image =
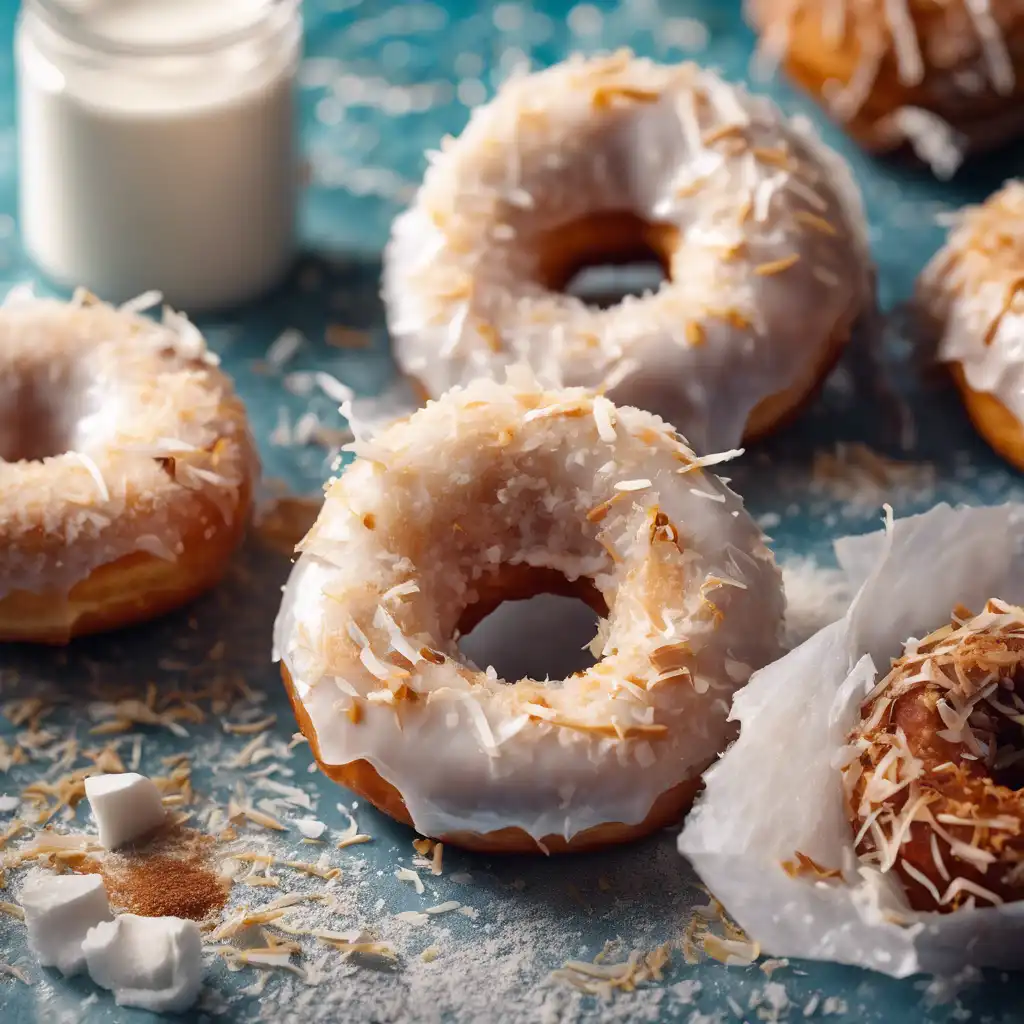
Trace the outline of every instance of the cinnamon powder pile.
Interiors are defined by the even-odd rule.
[[[77,869],[83,873],[97,873],[102,876],[112,907],[142,916],[172,916],[201,921],[222,909],[227,900],[229,884],[212,869],[213,838],[192,829],[176,826],[159,832],[142,843],[104,855],[101,860],[91,859]]]

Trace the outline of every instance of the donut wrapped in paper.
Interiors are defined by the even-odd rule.
[[[955,816],[927,809],[928,798],[917,801],[921,816],[943,840],[944,856],[930,833],[940,883],[917,881],[908,846],[915,812],[910,810],[874,856],[865,856],[874,821],[857,831],[848,814],[850,781],[862,771],[850,734],[861,727],[862,705],[870,709],[881,683],[898,674],[899,662],[889,674],[890,660],[932,649],[945,637],[971,633],[1005,622],[1021,626],[1018,604],[1024,602],[1024,561],[1020,555],[1024,507],[1017,505],[955,510],[943,504],[922,515],[890,523],[884,532],[837,541],[835,554],[858,590],[845,617],[820,631],[781,660],[756,673],[735,698],[731,717],[740,723],[740,738],[705,776],[706,790],[679,839],[679,849],[734,918],[768,954],[845,962],[901,977],[920,972],[947,973],[969,965],[1009,968],[1024,967],[1024,902],[1001,898],[985,880],[986,863],[968,863],[955,838],[964,834]],[[988,837],[1002,827],[996,850],[1018,844],[1020,820],[1006,814],[981,832]],[[959,740],[970,709],[938,735]],[[926,884],[937,909],[917,910]],[[951,772],[972,769],[970,752],[959,765],[938,765]],[[890,788],[921,783],[910,776]],[[1020,654],[1008,640],[1000,649]],[[941,710],[952,719],[948,703]]]

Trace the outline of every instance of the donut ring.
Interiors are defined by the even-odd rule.
[[[518,370],[507,385],[484,379],[457,389],[354,449],[359,457],[329,488],[320,517],[302,544],[275,627],[275,650],[299,723],[323,772],[421,833],[466,847],[489,851],[580,850],[636,838],[680,816],[694,797],[702,770],[730,740],[729,697],[751,672],[779,654],[783,603],[779,572],[743,504],[659,418],[580,389],[545,390]],[[600,662],[554,686],[526,678],[507,683],[465,661],[453,638],[503,600],[551,590],[580,594],[605,616],[592,649]]]
[[[964,208],[946,243],[922,272],[917,289],[917,304],[927,333],[937,339],[937,358],[950,366],[970,418],[979,432],[998,453],[1020,469],[1024,469],[1024,359],[1019,340],[1024,324],[1024,183],[1012,180],[981,205]]]
[[[15,295],[0,308],[0,640],[64,643],[74,636],[117,628],[154,617],[187,602],[218,581],[243,534],[258,466],[243,407],[198,332],[185,318],[167,311],[162,325],[141,317],[129,306],[117,310],[82,293],[69,304]]]
[[[723,450],[772,430],[802,407],[831,368],[858,317],[873,300],[873,284],[859,193],[847,166],[804,127],[787,121],[769,99],[750,95],[694,65],[663,66],[622,53],[600,58],[577,58],[505,84],[492,102],[476,110],[459,139],[447,140],[429,168],[412,207],[396,219],[385,256],[384,295],[397,362],[431,397],[483,375],[502,380],[506,366],[526,361],[541,377],[569,385],[608,386],[612,400],[645,408],[671,420],[698,450]],[[656,292],[599,310],[562,290],[582,267],[632,261],[647,253],[657,257],[668,279]]]
[[[1001,765],[1009,750],[1021,751],[1020,718],[1024,708],[1024,609],[993,599],[977,617],[957,608],[950,623],[920,641],[911,642],[862,705],[862,721],[849,740],[860,755],[843,771],[850,818],[858,834],[857,854],[884,870],[898,873],[913,909],[951,912],[966,905],[995,905],[1024,898],[1024,792],[993,779],[993,772],[1015,770]],[[1016,782],[1023,780],[1018,760]]]
[[[828,112],[865,148],[878,153],[899,149],[908,143],[943,176],[953,173],[966,151],[989,149],[1021,133],[1021,100],[1024,95],[1021,55],[1024,44],[1024,11],[1016,0],[988,0],[981,4],[960,0],[838,0],[748,0],[749,19],[761,35],[761,50],[774,60],[781,59],[793,79],[821,102]]]

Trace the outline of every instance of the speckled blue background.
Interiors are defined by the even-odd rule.
[[[301,208],[306,251],[287,286],[261,303],[201,324],[237,381],[261,441],[266,474],[315,494],[333,456],[321,446],[274,446],[269,432],[311,407],[285,390],[281,372],[266,373],[258,365],[271,341],[286,328],[298,328],[307,339],[285,372],[322,367],[365,394],[383,389],[392,373],[378,292],[379,258],[391,218],[409,197],[423,168],[423,151],[463,125],[470,105],[483,100],[520,61],[544,65],[575,49],[593,50],[625,45],[667,61],[693,56],[736,79],[746,78],[752,41],[734,0],[625,0],[621,3],[385,3],[368,0],[308,0],[302,94],[302,141],[313,175]],[[935,487],[903,487],[888,495],[900,512],[924,508],[939,498],[987,503],[1024,494],[1019,477],[1003,468],[977,439],[947,382],[915,367],[901,330],[901,310],[921,266],[942,239],[936,215],[986,195],[1017,167],[1021,150],[965,169],[951,185],[908,165],[879,164],[858,153],[833,127],[822,125],[826,138],[849,157],[865,192],[883,307],[889,315],[881,379],[861,346],[853,348],[819,400],[796,425],[729,467],[734,485],[771,530],[779,555],[810,554],[827,559],[831,537],[875,525],[883,495],[852,506],[813,486],[810,470],[815,453],[855,439],[896,457],[933,466]],[[205,654],[217,639],[225,641],[224,665],[238,670],[279,716],[277,731],[286,740],[294,727],[269,657],[269,631],[286,563],[251,545],[232,580],[188,612],[119,637],[94,639],[58,653],[0,647],[0,698],[44,692],[64,703],[52,721],[84,731],[80,702],[91,679],[122,684],[199,682],[213,670]],[[679,935],[699,894],[684,864],[674,859],[670,835],[622,851],[567,860],[490,860],[449,852],[432,901],[465,897],[446,875],[471,871],[481,920],[451,923],[452,942],[470,941],[489,915],[515,915],[518,907],[574,937],[573,955],[592,957],[607,938],[661,942]],[[958,1000],[933,1006],[920,981],[894,982],[856,970],[816,964],[794,964],[776,973],[791,1002],[779,1019],[800,1020],[812,995],[843,999],[829,1021],[1015,1021],[1024,1015],[1015,979],[995,974],[961,992]],[[590,1020],[759,1020],[750,996],[764,990],[765,974],[708,963],[687,967],[677,955],[661,1003],[586,1000],[563,1011]],[[93,989],[86,981],[67,983],[28,960],[20,924],[0,918],[0,957],[22,965],[34,983],[30,988],[0,976],[0,1021],[143,1021],[148,1015],[115,1009],[106,995],[81,1008]],[[19,251],[16,221],[16,145],[10,41],[17,5],[4,0],[0,12],[0,284],[33,278]],[[359,809],[360,824],[376,841],[359,849],[371,887],[394,913],[423,903],[392,876],[397,857],[408,858],[411,833],[367,809]],[[458,1001],[423,1006],[412,999],[332,1005],[324,994],[320,1013],[302,1010],[302,1020],[468,1020]],[[252,975],[230,976],[219,966],[208,977],[217,998],[192,1016],[210,1018],[218,1005],[226,1020],[288,1019],[265,999],[231,997]],[[338,790],[304,774],[309,758],[303,747],[290,764],[303,784],[319,795],[317,814],[333,829],[341,826]],[[328,323],[370,332],[373,346],[364,351],[339,350],[323,343]],[[160,756],[182,748],[182,741],[147,731],[143,770],[155,770]],[[196,770],[196,788],[223,801],[233,786],[232,776]],[[538,986],[561,957],[542,948],[521,983]],[[769,88],[784,105],[822,122],[815,107],[778,82]],[[18,768],[0,779],[0,792],[17,793],[37,769]],[[215,723],[193,727],[188,745],[199,749],[220,735]],[[481,1010],[477,1001],[474,1020],[514,1019],[500,1001]],[[690,1005],[671,986],[690,979],[701,981],[701,992]],[[329,424],[343,424],[325,397],[312,405]],[[402,970],[380,983],[391,995],[402,992]],[[597,882],[605,877],[623,881],[608,894]],[[903,446],[908,422],[916,429],[914,444]],[[16,732],[4,718],[0,735]]]

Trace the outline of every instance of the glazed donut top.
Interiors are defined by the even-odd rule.
[[[256,465],[243,408],[196,328],[184,318],[167,310],[162,324],[137,315],[131,304],[119,310],[82,293],[69,303],[40,299],[16,290],[0,308],[0,598],[13,591],[66,591],[101,566],[138,551],[176,561],[182,540],[190,530],[210,528],[202,519],[211,511],[228,522],[237,513],[239,490]]]
[[[938,332],[938,359],[960,365],[971,389],[992,394],[1024,424],[1024,228],[1024,182],[1010,181],[982,205],[964,208],[945,245],[922,272],[918,287],[918,302],[926,316],[934,321]]]
[[[892,63],[899,86],[911,88],[946,77],[951,98],[958,93],[976,95],[987,90],[1012,96],[1016,85],[1014,62],[1006,36],[1024,24],[1024,10],[1016,0],[811,0],[747,0],[751,18],[762,30],[760,50],[774,59],[785,57],[793,27],[802,19],[818,18],[824,38],[833,40],[838,51],[852,44],[854,65],[842,90],[829,99],[836,113],[846,119],[854,116],[874,87],[884,66]]]
[[[738,445],[750,412],[762,399],[791,387],[838,332],[846,331],[873,291],[860,195],[847,166],[801,123],[788,121],[767,98],[752,96],[693,64],[662,66],[624,52],[600,58],[578,58],[506,83],[493,101],[475,111],[459,139],[447,139],[434,155],[414,205],[396,220],[385,261],[385,296],[399,363],[434,395],[477,376],[501,377],[503,366],[526,361],[544,381],[594,387],[617,381],[608,397],[651,409],[671,419],[699,450],[720,450]],[[633,222],[668,255],[669,278],[656,292],[601,310],[558,290],[566,274],[550,270],[575,243],[576,227],[595,219],[597,239]]]
[[[580,389],[545,391],[517,367],[506,385],[484,379],[454,390],[376,437],[354,445],[358,458],[329,489],[319,519],[303,543],[275,628],[275,645],[314,728],[321,761],[341,765],[363,758],[400,790],[416,827],[429,835],[519,827],[535,838],[574,834],[604,822],[640,823],[658,796],[701,770],[728,743],[730,695],[758,667],[779,654],[783,599],[778,571],[759,531],[734,495],[661,419]],[[608,610],[591,649],[599,663],[562,681],[505,680],[468,662],[452,638],[464,614],[508,570],[530,567],[593,584]]]

